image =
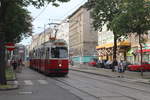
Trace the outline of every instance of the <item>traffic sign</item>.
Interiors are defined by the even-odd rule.
[[[10,42],[11,43],[6,43],[5,46],[9,52],[10,51],[11,51],[15,49],[15,44]]]

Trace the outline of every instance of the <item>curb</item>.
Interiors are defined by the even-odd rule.
[[[11,88],[1,89],[0,90],[1,91],[6,91],[19,89],[19,86],[15,86]]]
[[[106,77],[112,78],[116,78],[116,76],[105,75],[100,73],[89,72],[87,71],[78,69],[70,68],[70,70],[77,71],[81,72],[86,73],[97,75],[100,75]],[[144,81],[146,82],[140,81],[136,81],[136,82],[150,85],[150,81]]]
[[[106,75],[98,73],[90,72],[78,69],[74,69],[70,68],[70,70],[72,70],[82,72],[91,74],[104,76],[105,77],[115,78],[115,76]]]

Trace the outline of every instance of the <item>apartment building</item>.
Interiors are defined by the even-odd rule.
[[[57,30],[58,29],[56,38],[59,39],[64,39],[67,43],[69,47],[69,23],[65,20],[61,22],[59,26],[58,24]]]
[[[43,43],[49,41],[50,35],[51,33],[52,35],[52,30],[53,29],[49,28],[45,30],[39,34],[36,34],[32,36],[32,41],[29,47],[29,51],[30,51],[39,46]]]
[[[142,51],[140,50],[139,42],[139,38],[136,34],[132,34],[126,39],[121,40],[123,41],[118,41],[117,44],[117,60],[126,60],[132,63],[139,63],[140,61],[140,53],[142,52],[143,54],[143,61],[150,62],[150,31],[148,35],[144,35],[142,36],[144,39]],[[97,52],[98,50],[99,58],[101,59],[108,60],[112,60],[113,54],[113,45],[114,37],[113,32],[109,31],[108,31],[106,26],[103,26],[103,28],[101,32],[98,32],[98,46],[96,46]]]
[[[92,19],[90,17],[90,11],[88,11],[85,7],[84,9],[84,5],[83,5],[80,7],[73,13],[68,17],[69,19],[69,45],[70,51],[69,51],[74,60],[74,61],[87,62],[91,59],[91,57],[95,55],[96,53],[95,47],[97,46],[98,34],[94,29],[91,24],[92,23]]]

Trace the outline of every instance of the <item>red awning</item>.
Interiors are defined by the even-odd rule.
[[[150,49],[144,49],[142,50],[137,50],[138,53],[140,53],[143,52],[141,53],[146,52],[150,52]]]

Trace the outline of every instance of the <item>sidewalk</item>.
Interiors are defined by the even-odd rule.
[[[77,64],[73,66],[70,66],[70,69],[73,70],[84,72],[93,74],[100,75],[102,76],[115,78],[119,76],[121,74],[117,72],[112,72],[111,69],[98,68],[91,66],[86,65],[88,64]],[[143,73],[143,77],[142,77],[140,72],[138,72],[126,71],[123,76],[124,76],[124,78],[129,80],[132,81],[136,82],[140,82],[148,84],[150,84],[150,72],[145,72]]]
[[[8,68],[10,69],[5,73],[7,73],[6,76],[6,80],[7,84],[5,85],[1,85],[0,90],[1,91],[14,90],[19,88],[19,85],[17,79],[17,75],[16,75],[18,72],[18,70],[14,71],[12,68]]]

